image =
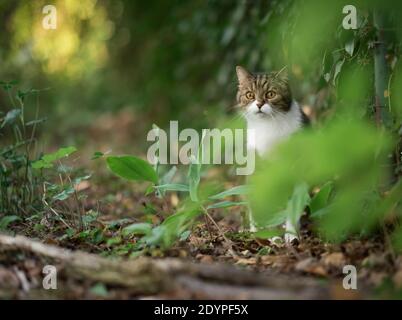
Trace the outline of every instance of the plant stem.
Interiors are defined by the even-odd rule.
[[[386,61],[385,57],[386,53],[386,45],[384,36],[383,32],[384,22],[384,15],[380,10],[376,9],[373,14],[373,19],[374,25],[376,29],[377,35],[377,39],[374,50],[374,66],[375,88],[375,117],[377,126],[389,125],[389,115],[387,111],[387,102],[386,95],[387,91],[388,83],[388,70]]]
[[[231,240],[227,238],[222,230],[216,222],[211,216],[208,211],[204,206],[201,206],[202,209],[204,213],[211,221],[217,229],[218,232],[222,237],[229,248],[229,252],[233,255],[235,255],[234,251],[233,250],[233,244]]]

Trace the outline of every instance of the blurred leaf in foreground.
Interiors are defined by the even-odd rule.
[[[367,208],[367,196],[377,191],[379,183],[384,180],[386,173],[382,168],[387,161],[386,157],[390,147],[390,138],[383,132],[360,120],[349,121],[339,118],[318,131],[305,131],[296,135],[286,143],[282,144],[271,154],[269,159],[261,162],[252,181],[250,196],[251,204],[255,220],[260,227],[271,226],[275,223],[281,223],[286,216],[283,212],[294,190],[295,186],[306,182],[309,186],[319,185],[331,180],[335,180],[336,192],[325,214],[319,220],[319,228],[329,239],[341,239],[353,232],[358,232],[371,227],[381,213],[371,209],[378,207],[379,203]],[[278,215],[283,217],[278,221]]]

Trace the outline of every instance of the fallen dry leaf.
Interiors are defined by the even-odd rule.
[[[296,271],[308,273],[321,276],[327,276],[327,271],[320,265],[316,259],[312,258],[307,258],[305,259],[300,261],[295,265],[295,269]]]
[[[340,252],[335,252],[323,256],[323,261],[324,265],[328,267],[341,268],[346,264],[346,260],[344,254]]]

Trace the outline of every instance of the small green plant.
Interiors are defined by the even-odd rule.
[[[36,137],[37,125],[46,120],[38,118],[39,107],[36,105],[36,119],[29,121],[26,118],[25,105],[26,98],[31,95],[38,96],[39,90],[29,90],[24,92],[16,89],[17,81],[12,81],[8,82],[0,81],[0,85],[9,97],[10,108],[4,112],[0,114],[0,137],[2,144],[0,147],[0,213],[5,215],[28,216],[30,212],[40,210],[41,206],[41,189],[43,178],[40,173],[33,172],[32,161],[35,157],[33,150],[36,142]]]
[[[45,212],[50,212],[55,219],[61,221],[69,230],[73,227],[83,229],[83,223],[81,217],[83,213],[83,208],[81,203],[82,195],[78,194],[77,187],[83,180],[89,179],[90,175],[82,174],[72,178],[73,169],[63,164],[61,160],[76,152],[76,147],[61,148],[53,153],[43,155],[39,157],[36,150],[37,138],[36,134],[38,125],[44,122],[46,118],[38,118],[39,110],[38,102],[36,106],[36,117],[32,120],[26,119],[26,98],[31,95],[38,96],[39,90],[20,91],[16,89],[17,81],[5,82],[0,81],[0,85],[7,94],[12,108],[0,114],[0,135],[3,143],[0,149],[0,216],[0,229],[6,229],[11,223],[26,219],[41,218]],[[74,198],[75,205],[70,202],[69,198]]]
[[[212,189],[207,186],[203,187],[200,184],[201,180],[202,166],[200,161],[201,155],[190,156],[191,162],[188,168],[188,172],[184,183],[171,183],[177,168],[173,167],[164,174],[160,173],[158,160],[154,166],[139,158],[127,155],[121,156],[107,156],[106,161],[109,169],[118,176],[133,181],[147,181],[151,183],[146,194],[155,193],[158,197],[162,197],[168,192],[179,192],[188,196],[182,201],[182,205],[178,208],[177,212],[171,215],[159,225],[154,226],[149,223],[137,223],[129,225],[123,229],[123,235],[127,236],[134,235],[142,235],[140,242],[143,246],[158,246],[162,248],[169,248],[177,239],[185,240],[189,235],[194,221],[199,217],[203,215],[208,219],[220,230],[216,223],[208,211],[212,209],[246,205],[245,201],[229,201],[224,199],[229,197],[243,195],[247,193],[247,187],[243,185],[226,190],[213,195]],[[221,235],[227,240],[224,234]]]
[[[86,196],[78,191],[78,187],[81,182],[90,179],[91,175],[84,173],[80,174],[73,168],[63,164],[62,159],[68,157],[77,151],[76,147],[70,146],[69,147],[59,148],[56,152],[43,155],[40,159],[32,163],[32,168],[38,171],[51,171],[46,174],[46,178],[43,182],[43,187],[42,202],[46,210],[51,211],[55,216],[59,220],[69,229],[73,229],[84,230],[85,226],[89,217],[86,213],[81,201]]]

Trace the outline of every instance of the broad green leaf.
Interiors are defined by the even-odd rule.
[[[152,229],[152,225],[149,223],[135,223],[128,226],[123,229],[123,235],[127,236],[130,235],[139,235],[139,234],[143,235],[147,235],[151,233]]]
[[[49,163],[43,160],[38,160],[32,163],[32,167],[33,169],[37,169],[52,168],[53,166],[53,164],[51,163]]]
[[[7,216],[4,216],[4,217],[0,219],[0,230],[6,230],[9,225],[13,222],[20,221],[21,219],[21,218],[15,215],[11,215]]]
[[[341,59],[343,60],[338,61],[335,66],[335,69],[333,79],[333,83],[335,86],[336,80],[340,72],[345,61],[345,59]]]
[[[207,131],[203,130],[201,140],[198,149],[196,157],[194,155],[190,155],[190,164],[188,172],[189,189],[190,195],[190,199],[195,202],[199,202],[198,195],[198,187],[200,182],[202,162],[203,156],[203,151],[204,141],[206,137],[206,132]]]
[[[310,197],[308,191],[308,187],[306,183],[302,183],[297,185],[294,189],[293,193],[288,201],[285,209],[276,213],[264,222],[263,226],[268,227],[273,227],[285,223],[287,219],[290,219],[294,225],[298,225],[297,224],[300,218],[304,211],[304,208],[308,205],[310,201]]]
[[[75,147],[71,146],[69,147],[61,148],[57,151],[53,153],[49,154],[45,154],[42,158],[44,161],[50,163],[60,159],[64,157],[67,157],[73,153],[77,151],[77,150]]]
[[[160,225],[152,229],[152,233],[142,239],[147,245],[155,245],[167,248],[173,244],[176,240],[180,238],[183,233],[188,230],[190,224],[194,218],[201,214],[201,212],[198,206],[191,206],[182,210],[170,216]]]
[[[164,174],[160,180],[161,185],[171,185],[171,182],[174,176],[177,171],[177,167],[175,166],[173,166]],[[164,193],[168,190],[164,190],[164,188],[158,188],[156,193],[158,197],[159,196],[162,197],[166,194]],[[159,170],[159,168],[154,169],[157,171],[158,175],[160,175]],[[176,190],[179,191],[187,191],[188,193],[188,188],[187,186],[187,190]]]
[[[320,210],[324,208],[329,204],[329,200],[331,193],[333,189],[333,181],[329,181],[323,185],[320,189],[313,197],[309,205],[310,210],[312,214],[316,213]]]
[[[226,201],[222,201],[208,206],[207,209],[225,208],[234,206],[238,206],[247,205],[248,203],[244,201],[240,202]]]
[[[298,222],[300,218],[303,213],[305,207],[309,204],[310,200],[310,197],[308,191],[308,185],[305,183],[301,183],[296,186],[294,190],[293,194],[291,198],[288,202],[286,210],[287,211],[287,215],[290,219],[293,224],[293,225],[297,225]]]
[[[116,175],[129,180],[137,180],[148,181],[152,182],[156,184],[158,182],[158,178],[156,173],[153,167],[147,162],[139,158],[132,156],[108,156],[107,159],[107,164],[110,170]]]
[[[209,199],[215,200],[222,199],[228,196],[237,195],[242,195],[247,194],[248,190],[249,192],[249,187],[245,185],[240,185],[242,186],[237,186],[222,192],[215,195],[209,197]]]
[[[191,163],[190,164],[188,173],[189,187],[190,197],[192,201],[197,202],[198,200],[198,186],[200,181],[200,177],[201,165],[199,161],[192,155],[191,154],[190,159]]]
[[[41,159],[36,161],[31,164],[34,169],[38,169],[49,168],[53,167],[53,162],[54,162],[61,159],[62,158],[67,157],[78,150],[75,147],[71,146],[69,147],[61,148],[57,151],[53,153],[43,155]]]
[[[375,204],[367,201],[367,196],[371,193],[377,181],[385,181],[388,173],[381,164],[388,162],[386,156],[390,153],[392,142],[389,135],[363,120],[342,117],[342,112],[338,118],[334,119],[327,125],[317,130],[304,130],[276,148],[269,159],[263,159],[258,163],[256,172],[251,179],[252,191],[249,195],[254,220],[258,226],[263,227],[270,225],[273,220],[279,221],[283,216],[283,212],[289,213],[287,205],[294,208],[299,207],[301,210],[291,210],[297,215],[302,212],[302,206],[308,202],[306,189],[298,206],[292,206],[290,200],[295,191],[295,187],[303,181],[310,185],[319,185],[326,181],[336,179],[337,188],[330,205],[326,206],[324,213],[317,223],[317,228],[324,237],[329,240],[339,241],[352,234],[360,234],[386,213],[391,211],[392,205],[382,199]]]

